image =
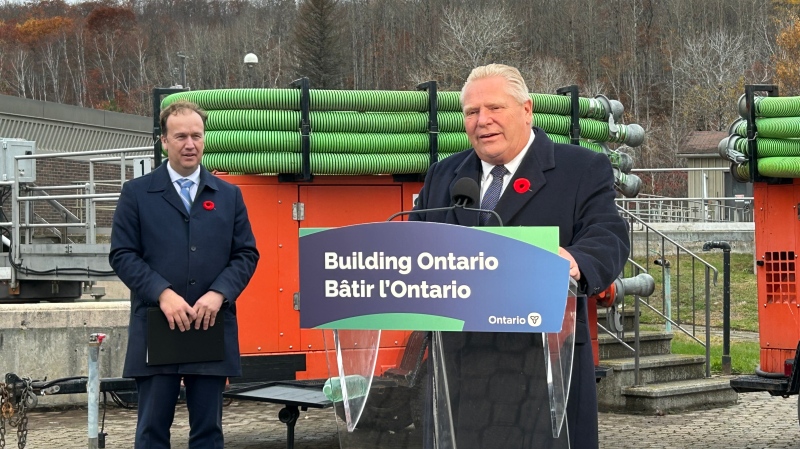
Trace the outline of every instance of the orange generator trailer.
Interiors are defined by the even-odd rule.
[[[775,396],[789,397],[800,392],[800,301],[798,297],[798,245],[800,241],[800,175],[794,173],[798,167],[792,154],[782,150],[782,158],[770,153],[781,144],[780,139],[772,138],[766,122],[759,119],[773,112],[777,118],[800,114],[800,109],[790,105],[797,97],[778,98],[778,87],[767,85],[747,85],[739,103],[739,112],[745,119],[731,127],[732,136],[720,143],[720,151],[734,162],[730,172],[739,182],[753,182],[753,205],[755,232],[755,269],[757,278],[759,339],[760,343],[760,364],[754,375],[739,376],[731,380],[731,385],[738,393],[766,391]],[[746,137],[733,131],[738,126],[740,134],[746,124]],[[755,92],[768,92],[767,97],[756,97]],[[784,144],[792,145],[795,136]],[[797,414],[800,421],[800,401]],[[763,131],[758,129],[759,124],[763,124]]]
[[[403,181],[388,175],[360,176],[315,176],[312,182],[282,182],[275,176],[239,175],[222,175],[223,179],[241,188],[261,256],[258,267],[248,286],[237,301],[243,376],[232,380],[239,382],[283,380],[324,379],[329,378],[323,330],[300,329],[299,270],[299,229],[337,227],[361,223],[384,221],[395,212],[413,209],[414,195],[420,192],[423,183],[416,181]],[[399,365],[410,331],[386,331],[381,333],[380,352],[376,375]]]

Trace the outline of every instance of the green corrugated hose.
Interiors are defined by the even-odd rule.
[[[416,154],[312,154],[310,155],[311,163],[311,172],[320,175],[361,175],[385,173],[398,174],[408,174],[423,173],[427,170],[429,163],[429,155],[420,153]],[[203,165],[210,169],[228,172],[273,174],[282,173],[301,173],[301,155],[297,153],[284,153],[280,152],[264,153],[238,153],[208,153],[203,155]],[[440,160],[450,155],[446,153],[439,153]]]
[[[311,123],[310,145],[312,174],[424,173],[429,164],[428,105],[428,92],[311,90],[309,119]],[[204,164],[210,169],[241,173],[300,173],[301,169],[299,111],[300,91],[295,89],[231,89],[227,90],[191,91],[171,95],[162,100],[162,108],[179,99],[194,101],[208,111]],[[590,117],[607,119],[608,114],[621,114],[621,104],[599,96],[595,99],[579,98],[582,134],[583,139],[613,142],[625,142],[631,146],[640,145],[644,131],[637,125],[618,125],[615,133],[610,132],[609,122],[595,120]],[[440,158],[471,147],[464,130],[458,92],[438,92],[439,126],[438,142]],[[569,144],[569,137],[560,134],[569,132],[570,118],[557,115],[569,113],[570,98],[558,95],[531,94],[534,104],[534,123],[545,130],[553,141]],[[600,144],[581,140],[580,145],[599,153],[610,154]]]
[[[754,97],[755,122],[757,133],[755,141],[757,148],[757,168],[759,177],[800,178],[800,97]],[[731,173],[738,182],[748,182],[750,177],[748,159],[751,157],[747,137],[747,120],[739,119],[730,126],[730,135],[721,141],[718,148],[720,154],[733,162]],[[740,115],[746,118],[748,114],[746,96],[739,97],[738,106]]]
[[[756,118],[756,127],[758,131],[758,136],[761,137],[785,139],[790,138],[800,138],[800,117],[782,117],[778,118]],[[730,133],[738,135],[742,137],[747,137],[747,121],[744,119],[737,119],[731,126]]]
[[[429,139],[427,134],[419,133],[390,134],[368,133],[331,133],[317,132],[310,135],[310,153],[406,154],[415,153],[429,153]],[[205,153],[232,153],[236,152],[249,153],[280,152],[301,153],[300,134],[296,132],[280,131],[208,131],[205,138]],[[440,153],[454,153],[471,147],[466,133],[440,133],[438,143]],[[602,147],[595,143],[581,140],[580,145],[599,153],[605,153]],[[547,133],[553,142],[570,143],[570,137]]]
[[[754,99],[754,106],[756,117],[796,117],[800,116],[800,97],[760,97],[756,96]],[[739,98],[738,105],[739,112],[741,117],[746,118],[748,113],[746,105],[746,97],[743,95]]]
[[[310,110],[315,111],[402,112],[426,112],[428,108],[428,93],[423,91],[382,91],[328,90],[310,89]],[[169,95],[163,99],[161,105],[162,109],[177,100],[184,99],[196,103],[205,110],[248,109],[291,110],[300,110],[300,91],[296,89],[218,89],[181,92]],[[601,96],[597,98],[579,98],[579,115],[584,118],[607,119],[609,114],[613,114],[618,121],[622,111],[620,102],[610,101]],[[532,93],[533,111],[537,112],[566,115],[570,113],[571,101],[568,96]],[[443,91],[437,93],[438,111],[461,111],[459,92]]]
[[[759,159],[766,157],[800,157],[800,140],[764,138],[756,138],[757,151]],[[737,135],[731,137],[733,140],[733,148],[739,152],[746,156],[750,155],[747,139]]]
[[[757,162],[757,169],[759,174],[766,177],[787,178],[796,178],[800,177],[800,157],[768,157],[764,158],[759,158]],[[734,167],[740,179],[749,179],[749,163],[744,163]]]
[[[372,133],[395,134],[406,133],[427,133],[428,114],[412,112],[393,112],[371,113],[321,111],[310,112],[311,132]],[[269,110],[213,110],[208,112],[207,131],[298,131],[300,116],[299,111]],[[604,142],[622,142],[633,147],[641,145],[644,138],[644,130],[638,125],[616,125],[618,131],[611,134],[608,123],[591,119],[579,119],[581,133],[580,137],[589,140]],[[568,135],[571,127],[571,118],[564,116],[552,114],[534,113],[532,119],[534,124],[548,133]],[[440,132],[465,132],[463,112],[443,112],[438,115]]]

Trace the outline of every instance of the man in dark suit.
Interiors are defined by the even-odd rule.
[[[481,187],[481,208],[497,211],[506,226],[559,226],[559,254],[570,262],[570,274],[584,293],[595,294],[607,288],[620,273],[629,254],[629,242],[626,225],[615,209],[612,167],[607,157],[578,146],[553,143],[541,129],[532,126],[532,102],[525,82],[516,68],[493,63],[473,70],[462,89],[461,98],[466,130],[473,148],[444,159],[429,168],[415,209],[427,209],[452,205],[450,192],[457,180],[472,177]],[[546,390],[541,338],[536,334],[443,333],[444,348],[458,448],[524,448],[557,447],[592,448],[598,446],[596,385],[587,318],[586,296],[578,299],[574,362],[567,407],[567,430],[559,439],[546,442],[539,439],[550,431],[549,405],[525,400]],[[498,226],[495,216],[458,209],[447,211],[423,212],[413,215],[412,219],[472,226]]]
[[[170,431],[181,383],[185,386],[190,425],[189,449],[223,448],[222,417],[222,395],[228,376],[241,376],[236,313],[236,300],[254,273],[259,256],[240,189],[217,178],[200,165],[203,152],[205,113],[191,102],[175,102],[161,113],[162,144],[167,151],[168,161],[149,174],[124,183],[114,217],[111,238],[110,263],[118,276],[131,290],[131,308],[128,345],[123,376],[135,378],[138,392],[138,416],[135,445],[137,449],[170,448]],[[201,332],[216,324],[219,313],[224,319],[224,361],[147,366],[147,309],[151,307],[160,307],[173,331],[176,327],[182,332],[193,326]]]

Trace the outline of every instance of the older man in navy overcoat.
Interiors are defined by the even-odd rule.
[[[118,276],[131,289],[131,309],[128,345],[123,374],[136,380],[138,396],[138,416],[135,445],[137,449],[170,448],[170,431],[181,383],[185,386],[190,425],[189,449],[224,448],[222,429],[222,394],[229,376],[241,376],[236,313],[236,300],[254,273],[259,256],[240,189],[214,176],[200,165],[203,152],[205,113],[191,102],[175,102],[161,113],[162,142],[169,160],[149,174],[126,182],[123,187],[113,221],[109,261]],[[224,361],[147,366],[147,309],[159,306],[171,328],[185,331],[191,326],[201,332],[216,324],[224,326]],[[224,320],[217,324],[219,314],[223,314]]]
[[[466,130],[473,147],[430,166],[415,210],[451,206],[451,190],[460,178],[472,178],[481,186],[481,208],[495,210],[507,226],[558,226],[560,242],[559,254],[570,262],[570,275],[586,293],[595,294],[607,288],[620,273],[630,251],[626,225],[615,209],[612,169],[608,157],[574,145],[556,144],[540,129],[532,126],[532,101],[518,69],[498,64],[475,68],[462,89],[461,98]],[[551,422],[546,392],[541,337],[531,334],[443,333],[444,351],[458,448],[571,448],[589,449],[598,447],[597,404],[594,367],[587,320],[586,298],[578,300],[574,362],[567,408],[567,426],[558,439],[552,439]],[[498,226],[497,219],[490,215],[457,208],[449,211],[419,212],[412,219],[472,226]],[[544,400],[533,398],[544,391]]]

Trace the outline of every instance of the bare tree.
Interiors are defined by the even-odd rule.
[[[682,93],[679,105],[684,115],[692,117],[693,129],[722,131],[726,129],[735,116],[736,112],[735,103],[742,91],[749,55],[744,44],[744,35],[734,34],[725,31],[709,32],[686,40],[683,53],[677,60],[674,69],[678,75]]]
[[[519,37],[523,34],[521,21],[516,19],[513,13],[507,12],[505,8],[485,5],[476,7],[470,6],[445,7],[442,17],[442,40],[431,56],[429,63],[433,73],[440,81],[444,88],[456,88],[461,85],[468,75],[472,68],[490,63],[504,63],[518,67],[526,66],[527,60]]]
[[[519,68],[526,79],[526,83],[532,92],[547,93],[554,93],[558,88],[573,84],[577,84],[577,75],[576,71],[561,59],[556,57],[547,56],[535,57],[529,66]]]

